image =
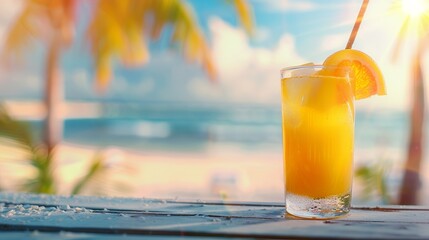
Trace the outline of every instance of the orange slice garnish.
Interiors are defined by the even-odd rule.
[[[375,62],[371,57],[364,53],[360,51],[352,49],[344,49],[346,50],[341,50],[333,54],[326,59],[323,65],[327,66],[331,66],[346,67],[351,69],[351,74],[352,80],[354,87],[354,94],[356,100],[367,98],[375,94],[380,95],[385,95],[386,93],[385,85],[383,76],[379,68]]]

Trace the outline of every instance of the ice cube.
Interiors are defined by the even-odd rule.
[[[351,101],[352,94],[350,84],[346,79],[338,77],[330,77],[318,76],[318,84],[313,84],[314,87],[305,102],[305,105],[322,111],[327,110],[334,106],[337,106],[344,103]]]
[[[314,63],[309,63],[298,66],[300,67],[300,68],[291,72],[291,77],[308,76],[314,74],[316,71],[313,66],[314,66]]]
[[[293,77],[286,79],[284,79],[283,84],[283,98],[285,102],[292,103],[297,105],[301,105],[305,103],[310,94],[314,91],[313,89],[318,86],[314,86],[314,85],[319,83],[314,81],[317,79],[312,76],[301,76],[299,77]]]

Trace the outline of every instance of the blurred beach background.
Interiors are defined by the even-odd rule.
[[[95,156],[103,158],[103,171],[86,184],[79,194],[159,198],[283,202],[283,174],[279,70],[283,67],[311,62],[321,63],[331,53],[344,48],[360,7],[361,1],[271,0],[249,0],[253,22],[253,33],[249,35],[239,22],[235,7],[227,1],[207,0],[183,0],[192,7],[202,32],[206,37],[217,73],[215,80],[211,80],[205,70],[197,63],[186,61],[178,49],[169,45],[171,30],[165,30],[158,41],[149,41],[150,60],[142,66],[130,68],[112,60],[113,72],[109,83],[104,91],[97,90],[93,60],[85,42],[85,27],[91,18],[91,10],[94,6],[84,1],[77,1],[76,13],[75,40],[62,54],[60,62],[63,82],[61,109],[63,126],[61,142],[54,149],[53,173],[58,194],[70,194],[74,185],[84,177]],[[356,176],[353,200],[355,204],[395,203],[399,191],[409,140],[411,95],[410,62],[414,42],[412,38],[403,45],[399,58],[393,61],[392,56],[404,16],[403,11],[391,11],[396,1],[371,1],[353,47],[371,55],[379,65],[385,77],[388,96],[368,98],[356,103],[355,158],[355,169],[373,169],[378,175],[366,174],[367,180]],[[23,62],[15,66],[2,67],[0,77],[0,100],[11,117],[29,125],[36,142],[42,142],[46,109],[43,104],[46,46],[36,41],[27,47]],[[6,191],[19,191],[23,180],[36,174],[34,166],[25,163],[23,150],[4,143],[0,148],[0,188]],[[5,42],[8,31],[27,1],[0,1],[0,42]],[[426,190],[429,178],[426,154],[421,166],[422,196],[429,196]],[[429,66],[424,55],[422,65],[423,72]],[[429,204],[428,197],[420,197],[420,204]],[[426,126],[422,132],[429,132]]]

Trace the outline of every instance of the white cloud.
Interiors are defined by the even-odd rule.
[[[324,51],[332,52],[339,49],[343,48],[346,44],[348,39],[349,33],[338,33],[340,34],[335,34],[329,35],[323,38],[321,42],[321,50]]]
[[[25,87],[30,90],[32,91],[36,91],[41,89],[41,85],[40,87],[42,81],[40,76],[32,75],[29,73],[28,75],[24,77],[23,81],[25,82]]]
[[[72,81],[74,81],[75,85],[82,88],[82,89],[88,90],[90,85],[88,73],[85,69],[77,69],[72,75]]]
[[[155,87],[155,84],[153,79],[149,77],[144,79],[132,80],[129,79],[124,76],[115,76],[111,81],[105,93],[98,96],[117,98],[131,100],[140,99],[153,91]],[[93,89],[93,96],[96,89]]]
[[[93,97],[120,97],[125,99],[130,98],[130,99],[137,98],[146,94],[152,90],[154,86],[153,79],[150,78],[146,79],[142,79],[139,81],[131,81],[123,76],[114,76],[111,80],[107,88],[104,92],[98,92],[96,84],[93,79],[89,76],[88,70],[84,69],[76,69],[71,75],[71,81],[68,85],[69,89],[67,88],[74,97]]]
[[[64,78],[66,82],[65,87],[66,96],[74,98],[78,98],[81,97],[85,98],[89,96],[93,95],[96,93],[96,89],[92,79],[91,78],[87,70],[83,68],[80,68],[75,70],[69,74],[63,74]],[[70,76],[70,79],[67,78],[67,76]]]
[[[14,70],[6,70],[2,69],[4,70],[0,70],[0,97],[23,98],[37,98],[41,96],[42,92],[43,82],[39,74],[35,72],[31,72]]]
[[[192,92],[193,92],[196,97],[202,98],[214,101],[221,99],[222,99],[222,87],[218,85],[220,84],[211,83],[207,83],[207,79],[195,78],[188,83],[188,89]]]
[[[287,66],[300,64],[308,62],[296,53],[295,48],[295,40],[290,34],[284,34],[275,48],[255,48],[249,45],[249,39],[242,29],[235,28],[218,18],[213,18],[209,20],[209,25],[212,35],[212,45],[213,57],[219,72],[219,84],[214,84],[195,79],[189,85],[190,90],[195,92],[193,94],[199,96],[203,94],[212,98],[216,98],[220,101],[248,103],[262,103],[275,104],[280,102],[280,69]]]
[[[254,36],[254,40],[256,40],[258,42],[263,42],[269,39],[270,39],[271,35],[271,30],[267,28],[263,27],[257,27],[256,30],[256,32]]]
[[[317,8],[317,4],[311,1],[305,0],[296,1],[292,0],[277,0],[269,1],[263,0],[262,0],[255,1],[265,5],[267,9],[268,9],[272,11],[283,11],[281,12],[290,11],[309,11],[314,10]]]
[[[122,76],[115,76],[110,82],[106,93],[111,94],[128,95],[127,90],[131,89],[126,78]]]
[[[139,95],[145,95],[153,91],[155,87],[155,83],[153,79],[151,78],[144,78],[146,79],[141,79],[138,83],[131,87],[134,87],[134,91]]]

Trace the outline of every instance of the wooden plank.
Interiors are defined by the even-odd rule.
[[[222,229],[222,233],[231,233],[240,234],[245,233],[256,238],[281,238],[286,236],[289,238],[306,238],[329,239],[429,239],[429,230],[427,224],[396,223],[376,222],[378,223],[366,222],[350,222],[338,221],[334,222],[299,220],[291,220],[293,221],[273,222],[265,223],[248,226],[241,226]]]
[[[10,192],[0,192],[0,202],[7,203],[26,203],[30,204],[61,205],[71,205],[92,208],[101,208],[100,203],[104,208],[115,209],[143,210],[148,204],[167,204],[165,203],[182,204],[202,205],[206,206],[211,205],[245,206],[284,208],[284,203],[280,202],[233,202],[211,201],[204,201],[198,200],[190,201],[186,201],[178,199],[162,199],[140,198],[127,198],[83,196],[67,196],[55,195],[37,194]],[[395,205],[385,205],[381,206],[353,206],[352,209],[365,210],[375,210],[379,211],[400,210],[414,210],[429,211],[429,206],[417,206]]]
[[[142,213],[163,214],[161,213],[180,215],[192,215],[201,214],[218,217],[236,216],[260,218],[282,218],[284,214],[284,209],[283,205],[263,204],[258,206],[254,203],[245,204],[216,202],[206,203],[201,201],[189,202],[182,202],[175,200],[170,200],[127,198],[92,197],[84,196],[74,196],[70,197],[46,195],[29,194],[9,193],[0,193],[0,203],[13,204],[42,206],[47,207],[59,207],[62,209],[69,207],[79,207],[96,211],[102,211],[114,213],[118,212],[127,213]]]
[[[63,231],[81,233],[123,234],[136,235],[142,234],[149,235],[154,235],[179,236],[184,234],[191,236],[212,236],[211,230],[220,229],[227,225],[239,226],[240,225],[261,223],[267,220],[263,218],[249,218],[241,217],[235,218],[219,216],[212,216],[201,214],[196,212],[192,215],[184,215],[174,212],[118,212],[100,211],[77,207],[62,208],[52,207],[45,207],[37,205],[5,204],[0,208],[0,230],[5,231],[30,231],[51,232],[59,232]]]
[[[304,220],[284,215],[284,208],[282,204],[232,203],[213,202],[207,203],[199,201],[194,203],[171,200],[135,199],[84,197],[65,197],[41,195],[0,193],[0,230],[10,233],[25,231],[36,231],[49,234],[60,233],[65,231],[78,234],[109,235],[119,236],[123,234],[132,235],[211,237],[220,238],[224,237],[233,238],[309,238],[330,239],[334,238],[345,239],[365,238],[386,239],[429,239],[429,211],[428,207],[410,206],[363,207],[354,207],[349,215],[342,218],[322,221],[318,220]],[[0,237],[6,236],[1,232]]]
[[[125,234],[121,235],[119,234],[115,235],[111,234],[97,234],[81,233],[67,232],[63,231],[58,233],[54,232],[27,231],[21,231],[19,232],[0,232],[0,238],[10,240],[37,240],[56,239],[79,240],[85,239],[98,240],[141,240],[143,236],[135,235],[129,235]],[[185,238],[182,236],[153,236],[148,235],[144,236],[145,240],[182,240]],[[205,237],[204,240],[220,240],[225,238],[215,237]],[[200,237],[188,237],[191,239],[200,239]],[[249,239],[247,238],[239,238],[242,240]]]
[[[390,208],[373,207],[375,208],[352,209],[351,213],[344,217],[331,220],[302,220],[289,215],[282,221],[270,222],[244,226],[233,226],[222,229],[223,233],[246,233],[256,237],[279,238],[286,236],[293,238],[310,238],[343,239],[363,239],[367,238],[376,239],[429,239],[429,211],[413,207],[396,207]]]
[[[197,200],[191,201],[187,201],[175,199],[162,199],[140,198],[128,198],[106,197],[82,196],[64,196],[56,195],[36,194],[22,193],[0,192],[0,202],[7,203],[18,203],[54,205],[72,205],[91,208],[100,208],[100,204],[109,209],[134,210],[141,210],[150,205],[174,203],[172,204],[188,204],[196,206],[201,205],[217,205],[240,206],[273,207],[285,208],[283,203],[239,202],[213,202]]]

